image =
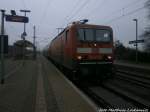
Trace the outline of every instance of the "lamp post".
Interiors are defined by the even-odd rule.
[[[23,40],[23,64],[24,66],[24,62],[25,52],[25,36],[27,36],[26,29],[26,23],[24,23],[24,31],[21,36]],[[32,12],[29,10],[20,10],[20,12],[24,12],[24,16],[26,17],[26,13]]]
[[[136,22],[136,44],[135,42],[136,50],[136,64],[138,61],[138,42],[137,44],[138,36],[138,19],[134,19],[132,20]]]
[[[24,12],[24,16],[26,17],[26,13],[32,12],[29,10],[20,10],[20,12]],[[25,35],[26,37],[26,23],[24,23],[24,32],[23,32]]]
[[[33,39],[34,51],[34,56],[33,56],[35,60],[36,58],[36,47],[35,43],[36,33],[36,27],[34,25],[33,30],[34,30],[33,35]]]
[[[4,84],[4,80],[5,70],[4,55],[4,20],[5,14],[5,10],[0,10],[2,15],[1,16],[1,44],[0,42],[1,46],[1,51],[0,55],[1,53],[1,59],[0,57],[1,61],[1,84]]]

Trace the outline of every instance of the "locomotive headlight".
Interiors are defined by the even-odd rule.
[[[82,59],[82,56],[77,56],[77,59],[80,60]]]
[[[97,45],[95,42],[94,46],[96,47]]]
[[[107,57],[110,61],[112,58],[112,56],[107,56]]]

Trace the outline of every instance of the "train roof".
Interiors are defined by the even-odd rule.
[[[101,25],[87,24],[74,24],[70,26],[81,27],[85,27],[98,28],[104,28],[113,29],[109,26]]]
[[[113,29],[109,26],[101,25],[87,24],[73,23],[69,25],[65,28],[64,28],[62,32],[60,32],[54,39],[53,38],[51,42],[54,40],[65,31],[71,28],[72,27],[82,27],[87,28],[85,27],[96,28],[100,28]]]

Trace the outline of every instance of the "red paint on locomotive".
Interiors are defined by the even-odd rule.
[[[73,25],[69,26],[60,33],[57,37],[52,40],[48,52],[49,50],[49,57],[58,64],[72,70],[76,70],[80,68],[80,65],[89,65],[89,67],[92,65],[97,65],[95,66],[104,65],[113,65],[114,56],[113,51],[114,53],[113,42],[113,32],[111,27],[105,26],[96,25],[82,24],[71,24]],[[103,36],[104,39],[102,43],[101,36],[99,39],[98,35]],[[83,40],[88,37],[90,39],[88,40]],[[87,37],[85,36],[86,34],[87,36]],[[91,37],[89,36],[90,34],[91,36]],[[80,39],[79,37],[80,35]],[[108,42],[107,40],[108,38]]]

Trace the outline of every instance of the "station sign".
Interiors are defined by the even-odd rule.
[[[129,44],[142,43],[144,43],[144,40],[136,40],[138,41],[134,40],[136,41],[129,41]]]
[[[28,17],[15,15],[5,15],[5,17],[6,21],[13,22],[17,22],[28,23],[29,21]]]
[[[8,52],[8,35],[0,35],[0,54],[1,52],[1,41],[3,37],[3,39],[4,45],[3,43],[4,47],[3,46],[4,50],[3,49],[4,52],[2,53],[7,54]]]

